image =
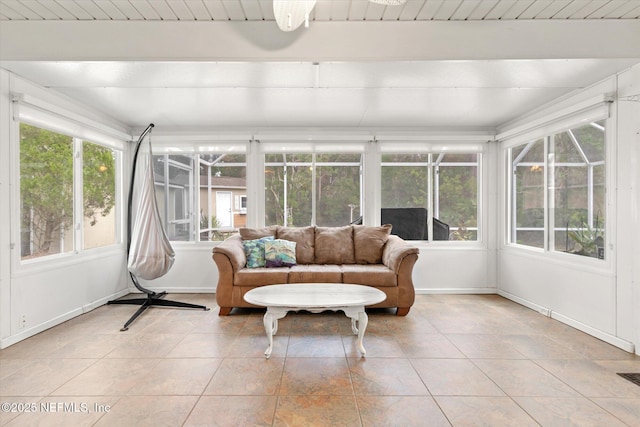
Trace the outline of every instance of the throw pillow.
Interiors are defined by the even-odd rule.
[[[316,227],[315,242],[315,264],[355,264],[353,237],[353,227],[350,225],[342,227]]]
[[[270,268],[273,267],[288,267],[296,265],[296,243],[292,241],[277,239],[275,240],[270,240],[265,242],[265,253],[266,267]]]
[[[269,241],[274,240],[274,237],[269,236],[258,239],[252,240],[244,240],[243,243],[244,250],[247,261],[246,266],[248,268],[252,268],[265,267],[266,263],[265,258],[265,242]]]
[[[311,226],[307,227],[279,227],[277,231],[277,238],[295,242],[296,244],[296,260],[298,264],[314,264],[315,240],[315,227]]]
[[[359,264],[378,264],[382,263],[382,256],[384,245],[386,244],[392,228],[392,224],[386,224],[379,227],[356,225],[353,226],[354,236],[354,246],[355,262]]]

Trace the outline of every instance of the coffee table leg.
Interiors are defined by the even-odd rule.
[[[263,318],[263,322],[268,339],[269,344],[264,354],[266,358],[270,358],[272,352],[273,346],[273,337],[276,333],[278,329],[278,320],[286,316],[287,312],[286,310],[280,310],[268,308]]]
[[[358,313],[358,341],[357,339],[359,349],[363,356],[367,353],[363,345],[363,339],[366,328],[368,324],[368,318],[367,314],[363,311]]]
[[[356,307],[352,308],[345,308],[344,311],[347,317],[351,318],[352,322],[352,329],[353,333],[358,335],[357,342],[357,346],[359,351],[361,352],[362,356],[366,356],[366,351],[363,345],[363,339],[366,329],[368,322],[368,317],[363,307]],[[357,321],[357,327],[355,326]]]

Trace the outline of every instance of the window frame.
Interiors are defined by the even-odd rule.
[[[477,154],[477,202],[477,240],[450,240],[446,241],[420,240],[413,241],[420,245],[427,243],[451,248],[486,247],[487,243],[486,229],[489,225],[487,221],[488,215],[482,210],[489,207],[486,190],[489,180],[485,163],[492,157],[488,154],[492,138],[488,135],[475,135],[471,138],[433,139],[426,138],[414,139],[388,139],[383,141],[369,140],[364,138],[320,140],[306,140],[299,138],[281,139],[277,137],[263,141],[253,138],[226,139],[221,135],[217,138],[210,135],[180,137],[173,135],[153,135],[153,155],[170,154],[196,155],[210,153],[222,153],[234,146],[235,153],[242,153],[246,155],[246,227],[265,227],[265,153],[274,154],[284,153],[299,154],[360,154],[360,160],[360,211],[365,225],[380,226],[381,184],[381,152],[392,152],[409,153],[417,151],[458,154],[470,153]],[[188,241],[171,241],[174,246],[187,246],[197,244],[209,246],[219,244],[219,241],[201,240],[196,237]],[[194,198],[194,212],[199,212],[201,202],[199,197]],[[339,163],[351,166],[351,162]],[[433,235],[431,227],[428,235]],[[196,230],[200,230],[198,221]],[[199,175],[194,173],[194,179]]]
[[[308,166],[311,170],[310,181],[311,179],[311,212],[310,223],[301,226],[317,225],[318,212],[317,203],[317,172],[318,168],[327,167],[358,167],[359,185],[359,196],[358,217],[363,216],[363,195],[365,188],[363,177],[364,163],[364,152],[352,151],[339,151],[335,152],[327,151],[322,151],[318,152],[314,150],[313,152],[307,152],[303,151],[299,152],[293,151],[288,152],[266,151],[262,152],[263,169],[263,173],[267,167],[278,167],[282,166],[285,171],[283,175],[285,179],[283,192],[284,196],[284,211],[287,212],[287,168],[292,167],[303,167]],[[348,161],[342,162],[330,161],[330,162],[318,160],[318,155],[325,155],[328,154],[351,154],[360,156],[359,161]],[[287,154],[295,155],[304,154],[308,154],[312,157],[310,161],[288,162],[286,159]],[[282,154],[284,159],[280,162],[267,161],[266,156],[271,154],[275,155]],[[283,226],[288,226],[288,215],[284,215],[283,222]],[[262,204],[265,215],[266,215],[266,204]]]
[[[426,242],[432,245],[455,245],[456,247],[469,246],[486,246],[486,222],[487,214],[484,210],[488,203],[485,199],[485,187],[489,178],[485,174],[486,169],[484,165],[487,159],[486,146],[487,140],[475,143],[468,141],[438,141],[432,140],[386,141],[378,143],[379,147],[378,167],[381,175],[382,168],[386,166],[393,166],[394,162],[382,162],[381,157],[386,154],[409,154],[413,153],[428,154],[427,162],[405,163],[400,162],[396,165],[401,166],[421,165],[427,168],[427,187],[428,191],[427,202],[427,216],[428,240],[413,240],[414,243]],[[435,210],[435,206],[438,202],[436,192],[436,187],[438,180],[437,172],[442,162],[437,162],[437,158],[448,154],[477,154],[477,159],[473,166],[477,167],[476,174],[476,198],[477,202],[476,211],[476,240],[433,240],[433,222]],[[450,162],[443,162],[449,167],[464,166],[467,162],[456,163]],[[378,207],[383,208],[381,198]],[[382,188],[380,183],[380,193]]]
[[[252,205],[249,197],[250,181],[249,175],[250,171],[250,157],[251,141],[227,139],[216,140],[211,137],[203,137],[195,140],[182,137],[161,135],[152,137],[152,155],[155,157],[167,155],[180,155],[189,157],[192,167],[190,173],[190,197],[186,198],[189,203],[188,210],[190,209],[189,218],[181,223],[188,223],[190,230],[188,240],[170,240],[172,245],[179,246],[183,245],[204,244],[208,246],[221,242],[222,240],[201,239],[200,233],[205,232],[210,233],[211,228],[200,228],[200,214],[202,207],[200,193],[201,189],[199,168],[204,164],[200,155],[215,154],[240,154],[245,156],[245,163],[233,163],[225,164],[225,167],[236,167],[241,166],[246,168],[245,178],[247,183],[244,194],[240,197],[246,197],[246,206],[244,213],[248,218],[252,211]],[[215,192],[208,189],[207,196],[210,200],[215,196]],[[223,237],[228,236],[232,229],[221,231]],[[162,218],[166,227],[166,212],[163,212]],[[236,206],[232,195],[231,205]],[[207,210],[211,209],[211,203],[208,204]],[[160,183],[156,176],[156,186]],[[143,156],[148,156],[149,152],[145,152]],[[207,222],[210,224],[210,214]]]
[[[121,251],[125,240],[124,235],[123,168],[125,153],[125,143],[131,138],[114,130],[109,134],[105,129],[68,117],[61,113],[54,113],[42,108],[23,102],[21,98],[13,101],[13,119],[11,125],[12,168],[11,175],[15,181],[12,191],[12,213],[13,217],[11,230],[12,266],[19,275],[23,270],[36,271],[47,268],[52,263],[63,265],[75,263],[77,258],[98,258],[108,253]],[[22,123],[34,127],[70,137],[72,142],[73,168],[72,233],[72,249],[65,252],[51,254],[23,260],[21,252],[22,239],[20,222],[21,204],[20,176],[21,172],[21,132],[20,127]],[[83,146],[85,142],[112,150],[114,154],[115,178],[115,203],[113,208],[114,220],[114,242],[107,245],[84,248],[84,199]]]
[[[554,201],[551,194],[554,190],[552,179],[557,165],[551,158],[550,147],[555,136],[600,121],[604,121],[604,158],[602,162],[604,166],[604,194],[605,218],[611,218],[615,186],[615,141],[613,125],[613,119],[608,110],[608,103],[595,105],[592,109],[581,111],[567,117],[562,117],[545,125],[527,132],[502,141],[504,184],[504,206],[505,218],[503,232],[503,246],[546,257],[572,263],[577,263],[598,268],[611,269],[615,262],[612,240],[615,230],[612,220],[605,221],[604,232],[604,259],[596,257],[581,255],[555,249],[555,230],[551,230],[556,218],[551,218],[554,213]],[[535,140],[543,140],[544,148],[543,166],[544,170],[544,243],[542,248],[514,242],[512,232],[514,226],[515,216],[512,154],[512,149]]]

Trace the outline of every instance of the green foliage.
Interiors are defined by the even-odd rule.
[[[56,233],[60,232],[61,228],[67,229],[71,226],[73,219],[73,143],[70,137],[23,124],[21,124],[20,161],[20,188],[22,209],[23,231],[31,231],[33,240],[36,244],[36,252],[48,253],[55,238]]]
[[[71,137],[22,123],[20,127],[20,182],[22,230],[35,245],[33,254],[23,244],[23,255],[35,255],[51,253],[53,243],[59,241],[60,231],[71,229],[73,223],[74,171],[73,141]],[[115,204],[115,161],[112,150],[89,143],[83,145],[84,215],[91,219],[91,225],[95,224],[99,215],[107,216]]]
[[[90,225],[96,225],[98,215],[103,217],[108,216],[115,204],[115,172],[115,160],[113,150],[88,142],[83,142],[83,196],[84,216],[91,219]]]
[[[579,249],[573,252],[578,254],[590,256],[596,256],[599,242],[603,242],[604,236],[603,230],[596,226],[592,228],[588,223],[583,222],[580,228],[574,229],[568,232],[569,237],[579,246]]]
[[[220,228],[221,227],[221,223],[214,214],[210,216],[211,220],[211,226],[209,226],[209,224],[208,220],[209,220],[202,210],[201,209],[200,216],[200,229],[216,228]]]

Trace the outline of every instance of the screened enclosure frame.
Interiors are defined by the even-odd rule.
[[[606,250],[608,229],[605,219],[607,215],[607,188],[611,184],[609,176],[611,158],[610,139],[606,130],[608,115],[599,114],[588,119],[568,121],[561,127],[542,133],[538,137],[510,144],[505,150],[505,158],[507,166],[507,244],[547,252],[576,254],[585,255],[569,248],[579,244],[569,245],[569,235],[575,240],[579,236],[588,234],[598,239],[596,251],[588,256],[604,259]],[[559,168],[586,168],[586,180],[584,186],[586,190],[586,216],[582,226],[570,225],[568,220],[564,226],[556,221],[556,173]],[[542,176],[541,190],[543,203],[543,226],[518,226],[519,212],[517,205],[519,198],[518,192],[520,175],[519,170],[528,170],[532,172],[541,172]],[[602,132],[602,158],[589,154],[584,141],[574,131],[587,127]],[[570,161],[557,159],[555,148],[556,138],[566,135],[571,146],[578,158]],[[597,185],[594,176],[597,167],[604,167],[603,182],[602,202],[604,211],[596,208],[595,189]],[[542,246],[536,246],[518,241],[519,233],[542,232]],[[537,143],[542,143],[543,151],[541,159],[525,159]],[[565,233],[565,250],[558,250],[556,233]],[[516,155],[513,150],[521,148],[520,152]],[[598,122],[605,122],[604,126]]]

